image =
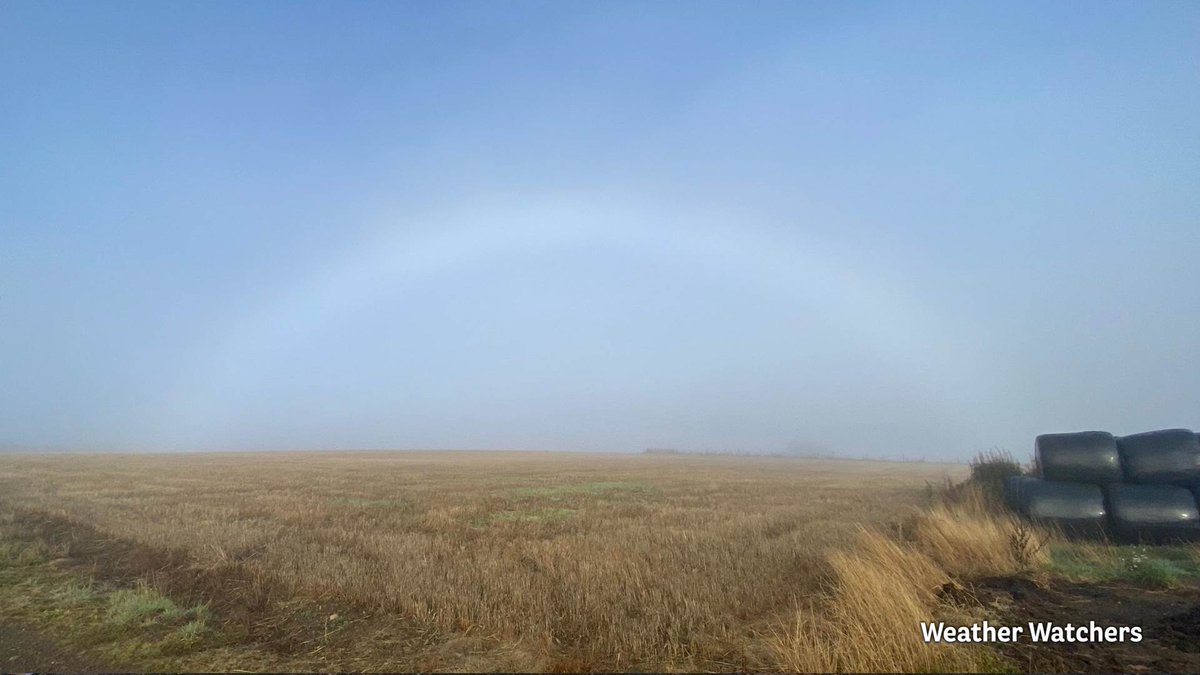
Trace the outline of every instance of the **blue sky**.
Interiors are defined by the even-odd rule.
[[[1200,424],[1200,11],[1196,3],[705,3],[701,2],[55,3],[0,3],[0,446],[95,449],[398,448],[518,448],[635,451],[647,447],[776,451],[790,447],[855,455],[960,459],[995,445],[1026,454],[1036,433],[1095,428],[1121,433]]]

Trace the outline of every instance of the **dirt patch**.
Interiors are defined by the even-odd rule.
[[[1192,653],[1200,653],[1200,605],[1196,605],[1187,611],[1167,618],[1161,624],[1159,628],[1162,634],[1163,641],[1169,644],[1173,644],[1182,651]]]
[[[1026,641],[996,646],[1026,672],[1093,672],[1116,673],[1169,672],[1200,672],[1200,588],[1151,590],[1126,584],[1091,584],[1059,582],[1044,586],[1022,577],[995,577],[975,581],[964,589],[975,601],[992,608],[1006,625],[1024,625],[1030,622],[1046,622],[1058,625],[1087,625],[1090,620],[1101,626],[1141,626],[1143,637],[1142,642],[1106,643],[1033,643]]]
[[[129,669],[110,663],[99,663],[93,658],[84,658],[77,649],[67,648],[30,627],[0,622],[0,666],[0,672],[121,672]]]

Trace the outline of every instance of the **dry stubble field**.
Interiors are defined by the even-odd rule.
[[[860,545],[862,525],[887,530],[927,501],[928,486],[966,475],[965,466],[751,457],[440,452],[0,456],[0,521],[8,563],[3,603],[8,615],[41,622],[54,636],[118,667],[196,670],[732,670],[804,667],[796,659],[808,613],[822,613],[832,556]],[[48,618],[45,606],[66,607]]]

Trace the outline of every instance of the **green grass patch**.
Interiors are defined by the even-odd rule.
[[[173,623],[185,620],[204,622],[207,617],[207,609],[203,606],[188,608],[180,608],[169,598],[144,585],[133,588],[117,590],[108,595],[108,616],[111,621],[119,625],[139,624],[145,626],[157,623]]]
[[[7,566],[30,566],[43,564],[50,559],[50,550],[39,542],[31,542],[12,540],[0,540],[0,561]]]
[[[576,509],[546,507],[517,510],[506,510],[492,514],[491,520],[495,522],[531,522],[536,523],[559,522],[572,518],[576,513]]]
[[[1153,588],[1172,588],[1180,585],[1188,571],[1171,561],[1160,559],[1151,559],[1144,562],[1127,572],[1127,577],[1132,581],[1140,585]]]
[[[647,483],[630,481],[601,481],[594,482],[518,488],[511,491],[511,495],[521,498],[535,498],[553,500],[559,500],[577,497],[612,497],[635,496],[657,496],[661,491],[656,487]]]
[[[1181,546],[1154,546],[1069,543],[1051,546],[1049,571],[1073,581],[1090,582],[1123,581],[1151,588],[1170,588],[1190,583],[1200,582],[1200,552],[1195,547]]]
[[[194,641],[198,639],[208,632],[208,626],[206,621],[202,619],[193,619],[176,630],[175,634],[187,641]]]
[[[164,637],[157,645],[158,651],[165,656],[179,656],[197,650],[202,644],[205,637],[210,631],[206,621],[199,619],[194,619],[174,630]]]
[[[352,497],[342,497],[334,500],[335,505],[373,509],[382,509],[399,508],[405,505],[404,500],[382,499],[372,499]]]
[[[90,582],[83,580],[72,580],[55,589],[53,595],[56,600],[71,606],[75,606],[93,603],[102,597],[102,591]]]

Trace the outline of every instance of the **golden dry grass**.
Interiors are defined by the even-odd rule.
[[[1056,535],[1042,528],[1034,528],[1007,509],[997,508],[976,484],[963,484],[953,499],[935,505],[915,518],[909,525],[912,539],[946,572],[956,577],[967,578],[1032,571],[1048,561],[1048,544]]]
[[[924,622],[943,620],[965,623],[985,617],[961,615],[964,609],[941,602],[938,591],[952,580],[1032,571],[1046,559],[1046,543],[1052,535],[993,508],[979,490],[967,484],[950,503],[939,504],[915,514],[904,526],[907,537],[897,538],[866,528],[860,530],[858,546],[829,555],[834,584],[820,612],[798,608],[789,628],[773,635],[773,644],[784,669],[801,672],[976,672],[1003,667],[993,652],[975,646],[925,643],[915,627]]]
[[[934,590],[953,574],[994,573],[1007,566],[1008,525],[949,505],[912,520],[926,499],[926,485],[965,474],[964,466],[735,457],[573,455],[536,453],[327,453],[0,457],[0,509],[7,533],[59,545],[64,556],[87,563],[97,577],[125,584],[147,583],[185,606],[208,602],[215,620],[241,643],[262,645],[290,669],[445,670],[877,670],[985,667],[978,654],[921,646],[916,622],[935,611]],[[202,664],[214,669],[238,667],[216,659]],[[903,531],[907,542],[878,532]]]

